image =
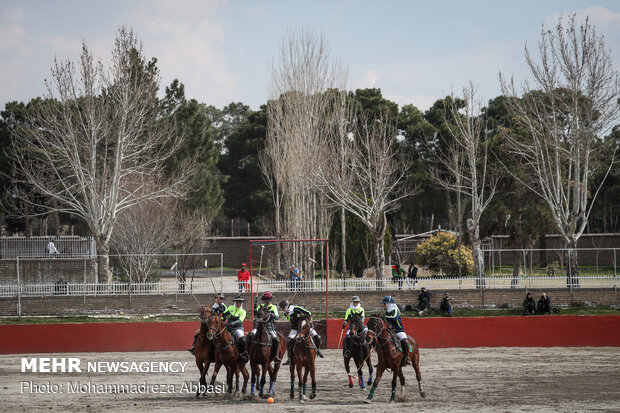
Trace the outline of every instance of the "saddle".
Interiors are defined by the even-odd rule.
[[[387,329],[391,336],[391,339],[394,345],[399,352],[403,353],[403,349],[402,347],[401,340],[399,339],[394,331],[391,326],[388,326],[388,329]],[[409,348],[409,352],[411,353],[413,352],[413,348],[410,342],[408,340]]]

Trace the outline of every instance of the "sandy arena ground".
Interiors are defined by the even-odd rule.
[[[477,348],[473,349],[421,349],[422,377],[427,396],[424,400],[418,394],[413,368],[409,367],[406,372],[408,401],[388,406],[391,374],[384,375],[371,405],[363,404],[368,390],[349,389],[341,357],[333,370],[335,350],[327,350],[325,359],[319,359],[317,367],[318,394],[316,399],[306,402],[302,407],[297,400],[290,400],[288,396],[289,380],[288,370],[282,369],[278,380],[276,402],[271,406],[264,400],[229,399],[221,395],[212,395],[200,399],[183,392],[183,382],[197,382],[198,374],[192,357],[186,352],[90,353],[35,355],[39,357],[80,357],[82,373],[21,373],[21,357],[34,355],[0,355],[0,411],[15,412],[51,411],[92,412],[117,411],[172,411],[176,412],[205,411],[240,412],[251,408],[253,412],[300,411],[319,412],[378,411],[382,409],[406,411],[485,411],[490,412],[551,411],[570,412],[593,411],[620,411],[620,348]],[[185,373],[89,373],[85,371],[88,361],[187,362]],[[74,387],[78,381],[82,384],[87,382],[109,384],[166,384],[170,394],[141,394],[115,393],[91,394],[69,393],[68,382]],[[22,382],[31,382],[35,385],[62,384],[62,393],[31,393],[28,387],[22,393]],[[225,379],[223,371],[217,381]]]

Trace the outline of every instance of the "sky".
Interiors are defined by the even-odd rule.
[[[157,57],[163,87],[178,79],[185,84],[186,96],[207,104],[222,107],[232,102],[242,102],[256,109],[267,100],[271,64],[276,56],[280,42],[288,32],[304,29],[323,35],[331,46],[331,56],[345,62],[349,71],[349,89],[376,87],[381,89],[385,97],[401,105],[412,104],[425,111],[435,100],[453,92],[457,95],[469,81],[477,85],[480,98],[485,102],[500,94],[499,71],[520,81],[528,77],[524,59],[525,43],[535,49],[543,25],[551,28],[561,14],[577,13],[580,18],[588,16],[611,50],[615,68],[620,68],[620,1],[535,0],[503,1],[323,0],[105,0],[0,0],[0,109],[10,100],[26,101],[46,94],[45,79],[49,78],[54,59],[75,61],[79,57],[82,41],[104,62],[109,59],[116,30],[122,25],[132,28],[143,42],[146,58]]]

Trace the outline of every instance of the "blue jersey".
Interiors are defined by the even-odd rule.
[[[393,329],[397,333],[401,332],[405,332],[404,328],[402,324],[401,315],[400,311],[397,306],[394,305],[393,309],[391,311],[387,311],[385,316],[388,323]]]

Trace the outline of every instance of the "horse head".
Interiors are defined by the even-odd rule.
[[[352,335],[355,336],[361,337],[361,334],[362,336],[364,330],[362,320],[360,315],[358,314],[352,314],[349,319],[349,328],[351,332]]]
[[[212,314],[206,319],[207,331],[206,336],[208,340],[213,340],[219,333],[222,329],[222,319],[220,314]]]
[[[368,325],[367,323],[368,328],[368,332],[367,334],[369,339],[372,340],[376,337],[381,337],[385,330],[385,322],[382,317],[378,314],[374,314],[369,317]]]
[[[302,318],[299,323],[298,337],[302,338],[309,337],[310,335],[310,320],[307,318]]]
[[[259,307],[256,314],[255,318],[257,323],[263,323],[263,324],[269,321],[271,314],[266,307]]]
[[[201,306],[200,317],[202,323],[205,323],[208,318],[209,318],[211,314],[211,310],[206,308],[203,306]]]

